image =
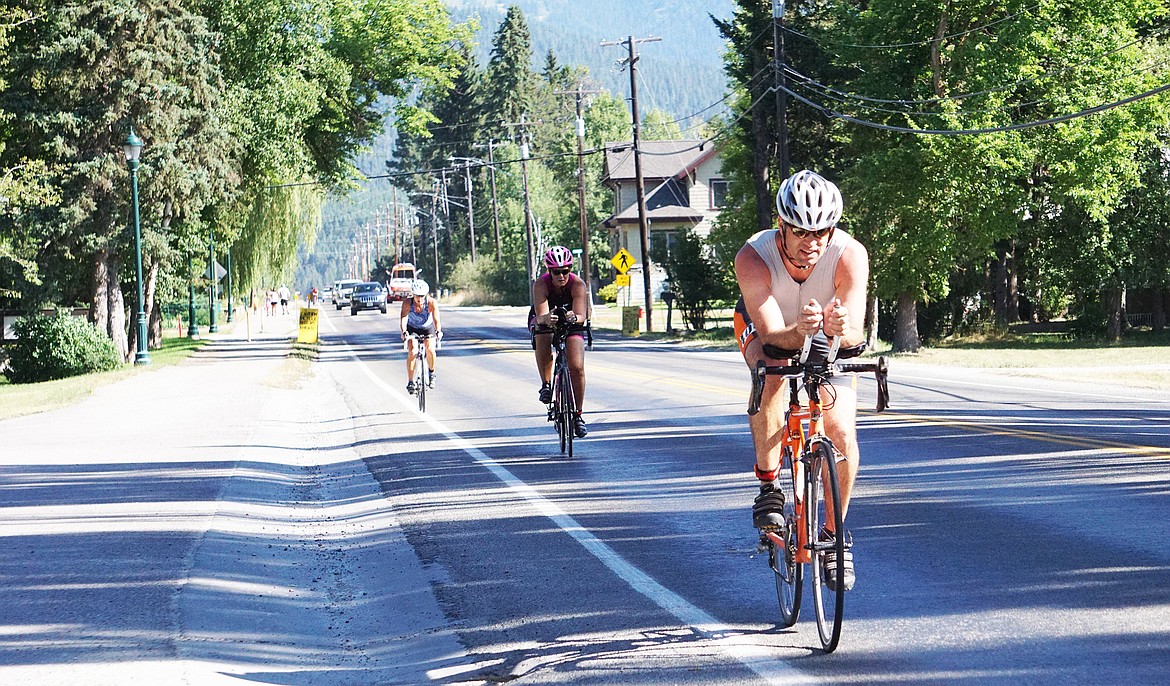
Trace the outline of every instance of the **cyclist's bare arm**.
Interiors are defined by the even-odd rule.
[[[433,298],[428,298],[428,306],[433,316],[435,328],[436,336],[441,335],[442,329],[437,301]]]
[[[550,310],[548,302],[548,289],[543,280],[537,279],[533,286],[532,294],[535,317],[535,322],[537,326],[546,327],[551,325],[551,319]]]
[[[752,247],[745,245],[736,256],[735,263],[736,276],[748,315],[754,324],[759,341],[786,349],[798,349],[803,343],[805,334],[797,330],[801,322],[786,323],[779,305],[772,294],[771,275],[767,266],[757,252]],[[817,320],[819,324],[819,307]]]
[[[834,280],[836,297],[833,302],[826,304],[823,325],[825,334],[829,336],[842,336],[841,346],[846,347],[856,346],[865,341],[864,316],[866,306],[869,269],[868,257],[865,248],[858,241],[852,241],[843,252],[837,266]]]
[[[586,323],[588,316],[588,289],[584,281],[580,279],[574,279],[572,289],[572,311],[575,316],[575,321],[569,323]]]
[[[400,329],[401,335],[404,340],[406,339],[408,317],[411,305],[411,299],[407,299],[402,302],[402,305],[400,317]]]

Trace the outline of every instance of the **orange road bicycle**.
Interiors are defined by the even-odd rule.
[[[807,337],[799,358],[780,366],[768,366],[762,359],[753,371],[748,413],[754,416],[759,410],[766,377],[777,374],[789,382],[789,402],[781,438],[781,482],[785,497],[785,531],[760,530],[759,551],[768,553],[769,564],[773,571],[783,625],[788,628],[796,624],[801,607],[805,566],[811,564],[814,605],[821,644],[826,653],[836,650],[843,627],[845,552],[852,544],[845,537],[836,462],[843,459],[824,432],[822,410],[822,387],[831,386],[831,377],[841,373],[875,373],[878,387],[877,412],[888,407],[887,359],[880,356],[876,363],[847,363],[835,361],[840,339],[835,338],[825,361],[808,362],[811,340]],[[825,552],[835,551],[835,589],[826,583]],[[822,527],[829,528],[837,534],[828,541],[819,540]],[[799,395],[802,388],[808,403],[801,403]]]

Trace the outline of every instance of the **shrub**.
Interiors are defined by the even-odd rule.
[[[598,290],[598,295],[605,303],[613,303],[617,301],[618,293],[618,287],[615,281],[603,287]]]
[[[690,327],[697,331],[704,329],[714,302],[725,296],[725,281],[722,274],[722,267],[702,240],[691,228],[677,234],[675,246],[665,261],[669,286],[676,296],[675,304]]]
[[[13,328],[17,340],[11,347],[8,367],[4,373],[12,383],[31,383],[114,369],[121,365],[122,360],[112,341],[93,325],[83,319],[64,314],[52,317],[32,316],[17,320]]]
[[[453,267],[445,285],[464,293],[464,304],[488,304],[527,305],[529,301],[529,287],[524,269],[512,266],[488,256],[480,256],[474,264],[466,257],[461,258]]]

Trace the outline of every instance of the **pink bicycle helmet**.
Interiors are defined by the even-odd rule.
[[[561,246],[553,246],[546,251],[543,258],[543,262],[546,268],[552,269],[555,268],[572,267],[574,260],[573,255],[568,248]]]

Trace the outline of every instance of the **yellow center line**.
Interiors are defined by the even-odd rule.
[[[1102,448],[1130,454],[1170,457],[1170,448],[1135,444],[1081,437],[1074,437],[1031,430],[1002,427],[993,427],[977,422],[925,416],[888,410],[888,414],[873,417],[883,422],[905,421],[922,425],[950,426],[986,435],[1020,437],[1062,445],[1083,448]]]
[[[986,435],[997,435],[1027,438],[1067,446],[1083,448],[1103,448],[1130,454],[1170,458],[1170,449],[1156,446],[1138,445],[1088,438],[1072,437],[1030,430],[1001,427],[994,428],[978,422],[958,420],[903,413],[891,409],[881,414],[859,410],[859,414],[884,422],[905,421],[922,425],[948,426]],[[677,377],[654,374],[589,362],[587,369],[591,372],[600,372],[612,378],[651,381],[659,384],[746,399],[750,389],[746,383],[741,387],[732,388],[692,381]],[[491,340],[477,339],[465,339],[459,342],[485,346],[513,354],[531,355],[530,349],[518,350]],[[852,376],[852,384],[856,389],[856,376]]]

